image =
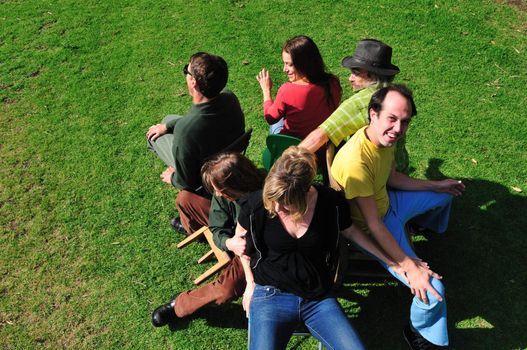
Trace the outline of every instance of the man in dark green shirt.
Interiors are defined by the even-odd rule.
[[[237,98],[231,91],[223,91],[228,79],[228,70],[226,62],[221,57],[201,52],[191,55],[190,61],[183,69],[189,94],[192,98],[192,107],[185,117],[169,115],[159,124],[151,126],[146,134],[150,148],[163,160],[168,167],[160,176],[162,181],[181,189],[176,199],[176,205],[181,218],[171,221],[175,228],[188,234],[207,224],[210,205],[210,197],[202,187],[200,170],[206,158],[222,150],[233,142],[245,132],[244,116]]]

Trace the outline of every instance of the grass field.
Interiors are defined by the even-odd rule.
[[[345,97],[352,95],[346,80],[349,72],[339,66],[341,58],[352,53],[357,40],[367,37],[379,38],[394,47],[393,62],[402,68],[396,82],[408,84],[414,91],[419,112],[407,135],[413,175],[423,178],[456,177],[467,182],[466,194],[455,201],[449,230],[443,237],[429,236],[416,243],[417,252],[443,277],[447,290],[451,344],[454,349],[527,349],[526,251],[527,204],[526,99],[527,74],[527,4],[524,0],[476,1],[417,0],[411,1],[279,1],[273,2],[233,0],[189,1],[31,1],[1,0],[0,7],[0,349],[244,349],[246,340],[246,321],[239,303],[206,309],[171,331],[150,326],[150,312],[177,292],[192,287],[192,281],[204,268],[193,263],[206,248],[197,244],[177,252],[177,237],[167,223],[175,215],[174,200],[176,192],[158,179],[164,165],[146,150],[144,135],[149,126],[160,121],[165,114],[186,114],[190,103],[181,69],[193,52],[208,51],[223,56],[230,65],[229,88],[238,95],[250,126],[256,129],[247,155],[258,163],[267,128],[262,116],[261,95],[255,76],[262,67],[269,67],[276,87],[286,80],[281,70],[280,47],[286,39],[298,34],[310,35],[319,46],[328,67],[341,78]],[[370,349],[406,349],[401,333],[408,316],[409,292],[395,283],[354,283],[349,297],[340,301]],[[306,350],[314,344],[295,339],[290,344]]]

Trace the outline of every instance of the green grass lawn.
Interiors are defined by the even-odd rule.
[[[329,68],[341,78],[345,98],[352,94],[347,82],[348,71],[340,67],[340,59],[352,53],[357,40],[367,37],[379,38],[394,47],[393,62],[402,69],[396,80],[413,88],[419,113],[407,137],[413,175],[423,178],[456,177],[467,182],[466,194],[455,201],[449,230],[443,237],[429,236],[416,243],[417,252],[443,277],[447,290],[451,344],[454,349],[527,349],[526,254],[527,200],[526,103],[527,69],[527,5],[524,0],[474,1],[335,1],[281,1],[273,3],[241,0],[181,1],[28,1],[2,0],[0,6],[0,349],[244,349],[246,341],[246,321],[239,303],[203,310],[171,332],[168,328],[154,329],[150,323],[150,311],[179,291],[192,287],[192,280],[204,270],[194,262],[206,248],[198,243],[180,251],[175,248],[179,240],[167,223],[175,213],[175,190],[158,180],[164,165],[146,150],[144,133],[167,114],[186,114],[190,104],[181,68],[194,51],[208,51],[223,56],[231,67],[228,87],[238,95],[250,126],[256,129],[247,155],[258,163],[268,129],[262,117],[261,94],[255,75],[263,67],[269,68],[277,88],[286,79],[281,70],[281,45],[286,39],[303,33],[316,41]],[[389,283],[354,283],[349,297],[341,302],[370,349],[406,349],[401,333],[407,321],[410,292],[393,282]],[[306,349],[315,347],[313,342],[296,339],[290,345]]]

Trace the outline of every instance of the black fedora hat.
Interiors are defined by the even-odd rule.
[[[342,61],[342,66],[349,68],[360,68],[380,75],[391,76],[398,74],[400,72],[399,68],[391,63],[392,48],[380,41],[373,39],[364,39],[359,41],[353,56],[347,56]]]

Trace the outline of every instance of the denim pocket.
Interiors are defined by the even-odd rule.
[[[277,288],[276,288],[272,286],[265,285],[267,286],[256,285],[252,296],[252,301],[260,301],[271,298],[275,295],[280,292]]]

